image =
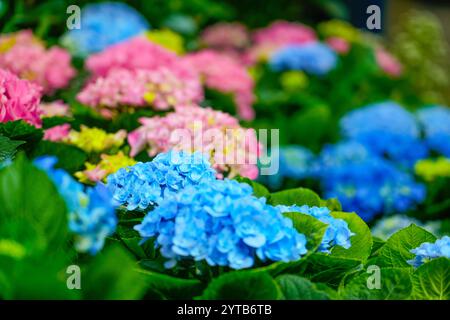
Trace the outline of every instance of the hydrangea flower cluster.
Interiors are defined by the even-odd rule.
[[[67,51],[57,46],[52,47],[47,50],[42,42],[33,36],[32,32],[28,30],[20,31],[19,32],[0,36],[0,68],[7,69],[22,78],[27,79],[37,84],[43,88],[44,93],[51,93],[55,90],[65,87],[75,75],[75,70],[71,65],[71,57]]]
[[[417,116],[423,128],[425,134],[425,138],[428,145],[431,149],[444,155],[447,157],[450,157],[450,108],[443,106],[433,106],[425,108],[418,111]]]
[[[189,54],[183,58],[184,62],[195,69],[205,81],[205,85],[210,88],[225,93],[232,93],[237,109],[238,114],[242,119],[251,120],[254,118],[254,111],[252,107],[255,97],[253,93],[254,86],[254,82],[250,75],[245,68],[245,67],[226,55],[210,50],[204,50]]]
[[[331,247],[337,245],[347,249],[351,247],[351,242],[350,240],[351,236],[355,235],[349,228],[347,222],[341,219],[334,218],[331,214],[331,211],[326,207],[315,207],[317,206],[310,207],[306,205],[300,206],[295,205],[289,206],[280,205],[276,207],[283,212],[299,212],[311,216],[328,225],[318,250],[320,252],[324,252],[329,253]]]
[[[191,152],[198,151],[208,156],[214,167],[219,173],[227,172],[229,177],[239,174],[254,180],[258,175],[257,160],[261,146],[259,144],[254,130],[240,127],[239,122],[233,117],[225,113],[208,108],[196,107],[182,108],[163,117],[141,118],[139,122],[143,125],[128,135],[128,142],[131,147],[131,156],[133,157],[143,150],[147,149],[149,155],[153,156],[161,152],[166,152],[173,149]]]
[[[337,54],[328,46],[319,42],[314,42],[301,45],[290,45],[284,47],[273,54],[269,62],[272,69],[277,71],[294,70],[301,70],[314,75],[325,75],[337,65]]]
[[[412,253],[416,255],[414,259],[408,261],[409,264],[416,268],[429,261],[436,258],[443,257],[450,258],[450,236],[445,236],[440,239],[436,240],[435,244],[427,242],[423,243],[418,247],[411,250],[411,254]]]
[[[284,21],[276,21],[267,27],[258,30],[253,33],[252,37],[254,44],[248,51],[247,55],[249,62],[262,61],[268,60],[274,52],[288,45],[302,45],[308,43],[317,41],[316,35],[313,29],[303,24]]]
[[[160,30],[154,30],[148,31],[144,34],[150,41],[178,54],[184,53],[184,40],[182,36],[169,29],[164,29]]]
[[[357,140],[368,148],[377,155],[386,155],[390,158],[405,165],[412,166],[419,159],[426,157],[428,152],[426,147],[420,139],[420,128],[414,116],[399,105],[394,102],[387,101],[379,103],[371,104],[364,107],[350,112],[341,119],[340,126],[344,137]]]
[[[168,69],[163,67],[156,70],[148,70],[144,69],[130,70],[117,68],[112,70],[104,77],[99,77],[90,83],[77,95],[77,99],[82,103],[92,107],[105,117],[110,118],[119,112],[121,107],[143,107],[150,106],[157,110],[167,110],[173,107],[177,108],[195,103],[199,103],[203,97],[203,91],[200,82],[193,78],[189,78],[185,80],[180,79]]]
[[[75,55],[84,57],[92,53],[99,52],[112,45],[126,40],[132,37],[142,33],[150,27],[148,23],[142,15],[133,8],[124,3],[114,2],[105,2],[86,5],[82,10],[80,20],[81,25],[79,29],[72,29],[65,34],[62,39],[62,43]]]
[[[375,51],[375,55],[376,61],[381,69],[387,74],[393,77],[397,77],[401,75],[403,70],[403,68],[400,62],[392,55],[384,49],[382,47],[378,47]]]
[[[81,124],[80,131],[71,130],[68,137],[63,141],[76,146],[85,151],[89,153],[92,152],[100,153],[111,149],[118,148],[123,144],[127,135],[125,130],[120,130],[114,134],[105,132],[104,130],[96,128],[90,128]]]
[[[424,200],[425,196],[425,188],[422,184],[415,182],[412,176],[408,173],[399,169],[393,163],[374,154],[364,146],[354,141],[348,141],[324,148],[319,156],[316,173],[321,182],[326,198],[337,197],[346,211],[356,211],[365,221],[370,221],[377,215],[381,213],[400,213],[411,209]]]
[[[45,171],[57,188],[61,196],[65,201],[69,215],[69,229],[76,235],[75,240],[76,249],[81,252],[88,252],[95,255],[104,245],[105,238],[113,233],[116,230],[117,220],[114,207],[111,200],[111,195],[103,184],[99,184],[91,188],[86,188],[71,177],[68,173],[61,169],[54,168],[57,161],[56,157],[47,156],[36,159],[34,162],[37,167]]]
[[[152,212],[148,213],[142,223],[134,227],[145,240],[154,237],[162,255],[169,260],[164,264],[169,268],[175,266],[178,260],[189,258],[198,261],[205,260],[210,266],[228,266],[234,269],[240,269],[252,267],[255,263],[256,258],[262,261],[292,261],[297,260],[306,253],[306,237],[296,231],[291,220],[282,216],[278,208],[265,204],[265,199],[252,196],[252,190],[250,186],[233,180],[215,180],[195,186],[191,186],[178,193],[171,195],[163,200]]]
[[[431,182],[439,178],[450,178],[450,159],[442,157],[436,159],[427,159],[421,160],[416,163],[414,168],[417,175],[421,177],[426,181]]]
[[[40,127],[41,124],[39,104],[41,96],[41,91],[40,87],[26,80],[19,79],[17,76],[7,71],[0,69],[0,122],[5,122],[17,120],[23,120],[35,126]]]
[[[361,31],[356,28],[348,22],[342,20],[338,20],[330,20],[322,22],[318,25],[318,32],[325,38],[338,38],[342,39],[351,43],[356,42],[360,42],[362,39],[362,35]]]
[[[205,28],[200,37],[201,43],[207,47],[220,51],[230,49],[244,49],[249,45],[250,41],[250,36],[246,26],[240,23],[236,22],[229,23],[225,22],[217,23],[206,28]]]
[[[75,175],[81,182],[86,183],[90,183],[100,181],[105,181],[107,176],[118,171],[119,169],[135,165],[136,161],[128,157],[121,151],[118,153],[113,155],[103,154],[100,155],[100,161],[98,164],[94,164],[87,162],[85,164],[86,169],[82,171],[76,172]]]
[[[72,116],[69,105],[65,104],[62,100],[56,100],[58,101],[48,102],[42,102],[39,106],[40,111],[41,109],[41,117],[68,117]]]
[[[70,132],[71,129],[70,124],[61,124],[63,125],[58,125],[47,129],[44,131],[44,135],[43,139],[49,141],[55,142],[59,142],[67,140],[69,136]]]
[[[107,181],[108,188],[113,195],[113,199],[119,204],[126,207],[127,210],[145,210],[150,206],[158,204],[172,193],[176,193],[189,186],[198,184],[202,182],[208,183],[215,180],[215,173],[206,158],[200,153],[189,153],[174,151],[158,154],[151,162],[143,163],[140,162],[132,166],[120,169],[115,173],[108,176]]]
[[[408,216],[404,215],[399,215],[397,214],[392,216],[384,217],[376,222],[376,223],[371,229],[372,235],[378,237],[382,239],[388,239],[392,235],[398,231],[409,226],[409,225],[414,224],[434,234],[438,234],[440,227],[440,222],[436,221],[431,221],[424,223],[418,220]]]

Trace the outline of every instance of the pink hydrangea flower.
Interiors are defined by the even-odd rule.
[[[44,140],[46,140],[56,142],[62,141],[68,137],[70,132],[71,128],[69,124],[62,124],[64,125],[59,125],[45,130],[44,133]]]
[[[224,93],[230,93],[233,95],[238,114],[242,119],[251,120],[254,118],[254,111],[252,107],[255,97],[253,93],[254,86],[254,82],[245,67],[227,56],[211,50],[203,50],[188,55],[184,57],[184,62],[195,69],[201,76],[204,80],[206,86]]]
[[[65,104],[62,100],[59,100],[51,102],[44,103],[44,102],[40,104],[39,108],[41,109],[42,117],[67,117],[71,116],[71,113],[69,105]]]
[[[41,96],[41,87],[26,80],[20,79],[15,75],[8,71],[0,69],[0,122],[5,122],[17,120],[23,120],[39,128],[41,124],[39,105]]]
[[[282,47],[293,44],[302,44],[317,41],[316,35],[313,29],[300,23],[281,21],[275,21],[267,27],[258,30],[253,33],[253,37],[254,46],[248,50],[246,57],[247,63],[252,64],[258,61],[267,60],[276,51]]]
[[[177,110],[162,117],[141,118],[139,122],[143,125],[128,135],[128,142],[132,148],[129,156],[133,157],[141,151],[146,149],[150,156],[173,149],[191,152],[199,151],[208,156],[221,178],[223,173],[227,173],[229,178],[239,174],[254,179],[259,175],[256,163],[261,147],[257,140],[255,131],[251,129],[245,129],[240,126],[237,119],[228,114],[208,108],[204,108],[196,106],[192,106]]]
[[[142,69],[130,70],[119,68],[112,69],[106,76],[101,76],[88,83],[86,87],[77,95],[77,99],[82,103],[92,107],[102,114],[107,117],[111,116],[120,111],[120,106],[133,107],[140,107],[151,106],[157,110],[167,110],[172,107],[177,108],[200,102],[203,98],[203,90],[201,84],[196,77],[184,79],[180,79],[169,69],[161,67],[153,70]]]
[[[22,78],[27,79],[43,87],[44,93],[51,93],[55,90],[65,87],[75,75],[75,70],[71,65],[71,59],[70,55],[66,50],[56,46],[51,47],[47,50],[42,42],[35,38],[30,30],[26,30],[15,33],[7,34],[0,37],[0,67],[9,70]]]
[[[202,44],[209,48],[218,49],[218,50],[231,48],[238,49],[242,49],[248,46],[250,42],[250,36],[246,27],[246,26],[240,23],[235,22],[233,23],[219,23],[212,25],[208,27],[202,32],[200,40]]]
[[[326,39],[326,41],[327,45],[332,48],[332,49],[338,53],[343,54],[347,54],[350,49],[350,43],[346,40],[342,38],[338,37],[330,37]]]
[[[379,46],[375,51],[375,55],[376,59],[377,62],[380,67],[385,73],[394,77],[397,77],[401,75],[403,70],[401,63],[393,56],[388,52]]]

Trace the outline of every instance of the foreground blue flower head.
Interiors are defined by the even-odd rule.
[[[190,185],[198,184],[202,182],[215,180],[215,176],[216,172],[212,169],[210,163],[201,153],[197,152],[192,154],[181,151],[169,151],[171,152],[158,154],[151,162],[141,163],[125,168],[119,170],[107,178],[107,183],[108,189],[112,192],[114,200],[121,205],[126,206],[127,210],[145,210],[150,206],[159,203],[164,197],[170,193],[175,193]]]
[[[324,44],[317,42],[311,43],[300,45],[291,45],[284,47],[275,53],[271,58],[269,62],[271,68],[276,71],[297,70],[301,70],[314,75],[325,75],[336,66],[337,60],[337,55],[331,48]]]
[[[408,261],[409,264],[415,267],[418,267],[430,260],[437,258],[442,257],[450,258],[450,236],[445,236],[439,239],[434,243],[423,243],[418,247],[410,251],[417,256],[413,259]]]
[[[295,205],[289,206],[279,205],[278,208],[283,212],[297,212],[309,215],[328,225],[320,245],[317,251],[330,253],[330,248],[336,245],[341,246],[346,249],[350,248],[351,244],[350,237],[355,235],[349,228],[347,222],[341,219],[334,218],[331,214],[331,211],[326,207],[310,207],[306,205],[300,206]]]
[[[402,213],[414,208],[425,199],[425,187],[421,184],[416,182],[411,174],[402,170],[389,161],[374,154],[363,145],[353,141],[326,146],[318,159],[318,175],[326,197],[338,197],[345,211],[355,211],[366,221],[370,221],[377,215],[384,213]]]
[[[450,157],[450,108],[442,106],[432,106],[420,110],[417,114],[419,120],[424,130],[425,138],[429,148],[446,156],[446,157]]]
[[[61,196],[65,201],[69,214],[69,229],[76,235],[75,240],[76,249],[81,252],[88,252],[95,255],[103,246],[106,237],[114,233],[117,225],[117,220],[114,207],[111,200],[111,195],[107,189],[103,184],[98,184],[94,187],[86,188],[65,171],[61,169],[54,168],[57,162],[57,157],[46,156],[35,159],[34,163],[37,167],[45,171],[57,188]]]
[[[71,30],[64,35],[62,41],[64,45],[68,47],[73,54],[79,56],[84,57],[92,53],[99,52],[109,46],[126,40],[143,32],[149,28],[149,24],[142,15],[133,8],[124,3],[116,2],[106,2],[102,3],[89,4],[84,7],[81,12],[81,28]]]
[[[173,267],[179,259],[188,258],[196,260],[206,260],[209,265],[229,266],[234,269],[248,268],[254,265],[256,257],[263,261],[293,261],[299,259],[306,251],[306,237],[296,231],[291,220],[283,216],[278,208],[268,205],[263,198],[257,198],[252,195],[252,189],[249,185],[226,179],[210,181],[194,186],[190,186],[178,193],[173,193],[166,197],[153,211],[148,213],[142,223],[134,227],[145,240],[149,238],[155,238],[156,245],[161,247],[161,254],[168,260],[165,267]]]
[[[386,155],[390,158],[406,165],[411,166],[419,159],[426,157],[428,153],[426,146],[420,139],[420,129],[415,117],[401,106],[390,101],[367,105],[367,106],[350,112],[341,119],[340,126],[344,137],[358,141],[367,147],[376,154],[381,156]]]

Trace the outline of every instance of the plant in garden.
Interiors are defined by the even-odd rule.
[[[94,152],[99,153],[107,151],[111,149],[116,149],[120,147],[124,142],[126,137],[126,133],[124,130],[120,130],[114,134],[105,132],[104,130],[97,128],[90,128],[83,125],[80,127],[80,131],[70,130],[68,137],[63,141],[76,146],[88,152]]]
[[[150,162],[144,163],[140,163],[124,168],[119,169],[116,173],[109,175],[107,179],[107,185],[112,194],[113,199],[119,204],[126,207],[127,210],[144,210],[151,206],[158,204],[166,197],[170,194],[178,192],[188,186],[198,184],[205,181],[211,181],[215,179],[215,172],[210,166],[209,162],[202,154],[198,152],[190,154],[182,151],[172,151],[165,153],[160,153]]]
[[[134,227],[145,240],[155,237],[157,246],[161,247],[161,254],[168,259],[165,267],[173,267],[179,259],[190,258],[197,261],[206,260],[209,265],[229,266],[234,269],[248,268],[254,265],[256,257],[262,261],[293,261],[298,259],[307,252],[305,236],[296,231],[291,220],[282,216],[280,210],[265,203],[265,199],[252,196],[252,190],[249,185],[227,180],[216,180],[188,187],[182,191],[167,197],[152,211],[147,214],[142,223]]]
[[[42,41],[34,37],[30,30],[25,30],[15,33],[0,36],[0,68],[7,69],[22,78],[27,79],[37,84],[43,88],[44,93],[49,94],[53,93],[56,89],[60,89],[66,87],[75,74],[75,70],[71,65],[71,57],[67,51],[57,46],[52,47],[47,50]]]
[[[73,29],[64,34],[61,41],[74,55],[84,57],[92,53],[99,52],[110,46],[128,39],[142,33],[150,27],[149,24],[141,14],[131,7],[124,3],[114,2],[105,2],[103,3],[89,4],[82,8],[80,19],[81,25],[79,29]]]
[[[57,187],[60,194],[65,201],[69,215],[69,228],[75,235],[75,246],[78,251],[83,252],[88,252],[91,254],[95,254],[103,248],[105,238],[114,232],[117,224],[117,221],[111,195],[103,184],[98,184],[94,187],[90,188],[85,188],[62,169],[53,168],[58,160],[54,157],[42,157],[37,159],[33,162],[37,167],[45,171]]]
[[[147,149],[148,155],[153,156],[161,152],[166,152],[172,149],[182,150],[190,152],[199,151],[207,156],[219,174],[227,173],[230,178],[238,174],[253,179],[258,176],[258,169],[256,163],[261,147],[257,140],[255,131],[251,129],[245,129],[240,126],[237,119],[225,113],[208,108],[196,107],[181,108],[162,117],[142,118],[138,121],[143,125],[128,135],[128,142],[131,147],[131,157],[135,156],[141,151]]]

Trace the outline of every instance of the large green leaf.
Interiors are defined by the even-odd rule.
[[[99,253],[95,258],[82,272],[82,278],[81,280],[83,293],[83,297],[87,299],[104,299],[108,300],[119,299],[140,299],[144,293],[146,285],[142,274],[136,270],[136,263],[126,250],[117,245],[113,245]]]
[[[259,271],[237,271],[224,274],[213,280],[212,280],[199,299],[212,300],[271,300],[281,298],[281,293],[279,288],[276,283],[268,273]]]
[[[20,243],[30,245],[35,249],[30,252],[41,249],[53,249],[58,248],[65,244],[68,232],[66,207],[55,186],[45,173],[35,167],[22,156],[17,158],[11,165],[0,171],[0,201],[1,205],[0,216],[0,236],[14,240]]]
[[[304,188],[296,188],[294,189],[290,189],[277,192],[271,194],[270,199],[270,203],[273,205],[296,205],[321,206],[321,199],[316,193],[311,190]]]
[[[412,279],[413,286],[412,297],[414,299],[441,300],[450,300],[450,259],[442,257],[430,261],[417,268],[413,274]]]
[[[347,258],[356,259],[363,261],[367,260],[371,252],[372,246],[372,239],[369,227],[366,224],[357,214],[353,213],[337,212],[333,212],[332,215],[333,217],[344,220],[348,223],[349,229],[355,234],[350,239],[351,243],[351,247],[347,249],[340,246],[335,246],[332,250],[332,256],[339,257]]]
[[[424,242],[435,242],[436,237],[427,231],[413,224],[410,226],[398,231],[389,238],[384,246],[380,249],[378,251],[376,262],[378,265],[386,267],[410,267],[407,261],[413,259],[414,254],[409,251],[420,246]]]
[[[245,183],[249,184],[253,189],[253,195],[255,195],[257,197],[264,197],[268,198],[270,195],[270,193],[265,186],[250,179],[245,177],[239,177],[235,177],[238,182]]]
[[[147,290],[155,296],[159,296],[166,299],[190,299],[201,294],[204,288],[204,284],[198,280],[194,279],[186,279],[178,278],[167,275],[146,270],[141,269],[137,271],[142,274],[145,282],[147,286]]]
[[[367,300],[396,300],[407,299],[410,295],[412,286],[410,276],[410,269],[402,268],[380,268],[379,271],[365,272],[354,278],[348,283],[340,293],[342,297],[346,299]],[[374,283],[371,278],[376,276],[380,276],[379,281],[380,287],[378,288],[373,286]]]
[[[4,123],[0,123],[0,134],[9,138],[13,140],[17,140],[27,142],[23,147],[28,151],[32,150],[33,147],[42,139],[43,135],[43,131],[29,124],[22,120],[18,120],[16,121],[11,121]]]
[[[287,212],[283,214],[286,218],[287,217],[293,221],[294,228],[300,233],[304,234],[307,239],[307,248],[311,253],[316,251],[320,244],[323,238],[323,236],[328,226],[324,223],[313,217],[308,215],[296,212]]]
[[[318,289],[315,284],[307,279],[294,275],[282,275],[276,278],[276,280],[281,289],[284,299],[291,300],[328,300],[329,298],[327,293]]]

